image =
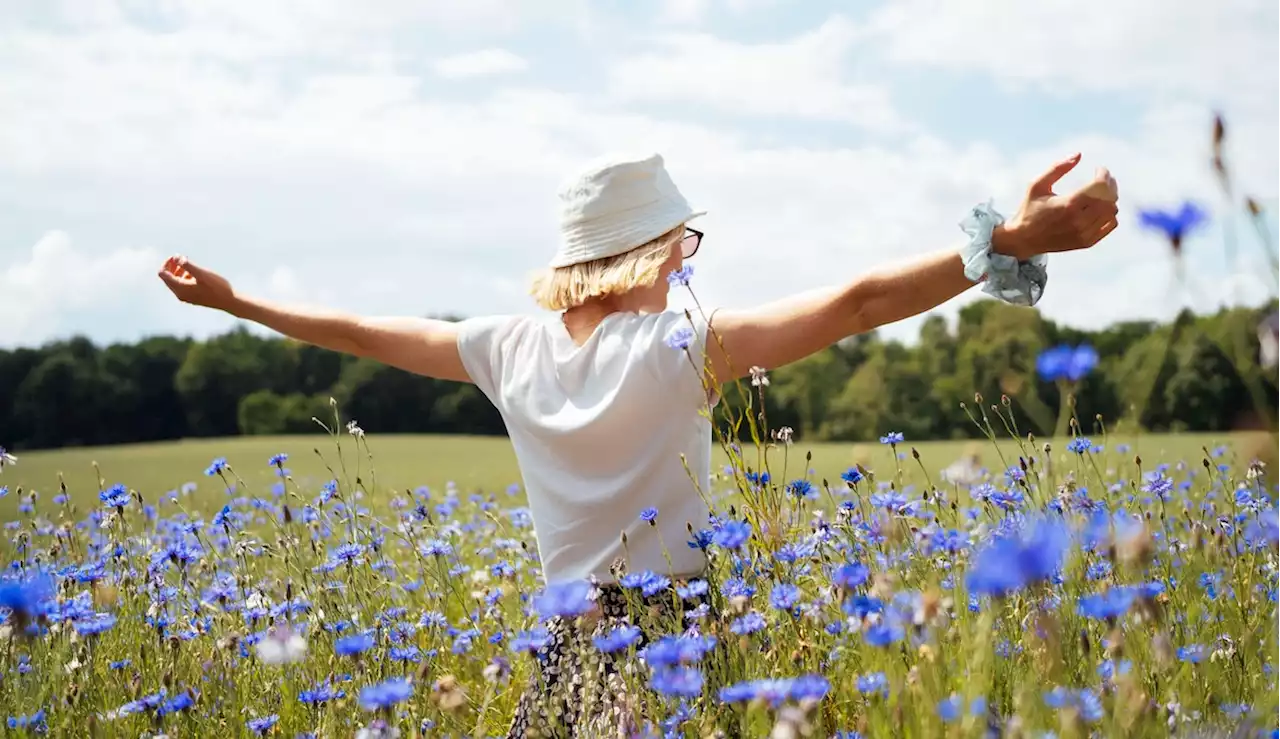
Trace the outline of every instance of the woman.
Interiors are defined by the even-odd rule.
[[[1079,154],[1055,165],[1030,186],[1016,215],[1006,222],[986,205],[975,206],[962,225],[969,239],[901,268],[860,276],[841,285],[758,307],[692,317],[666,308],[669,285],[685,278],[683,263],[697,252],[703,235],[687,226],[697,215],[668,176],[661,156],[605,160],[588,167],[560,192],[562,244],[546,270],[533,282],[533,295],[551,317],[497,316],[453,322],[421,318],[368,318],[275,304],[236,292],[226,279],[179,256],[168,259],[158,275],[181,301],[225,311],[311,344],[375,360],[429,377],[475,383],[501,411],[524,479],[545,579],[551,583],[595,578],[602,586],[593,623],[553,619],[539,677],[521,702],[511,736],[552,735],[567,725],[588,736],[623,729],[630,713],[619,665],[592,646],[591,636],[606,634],[627,618],[627,603],[615,584],[622,571],[664,573],[676,581],[697,575],[706,562],[700,550],[685,546],[688,525],[706,523],[712,437],[708,408],[715,403],[718,384],[744,376],[752,367],[775,368],[804,358],[844,338],[930,310],[982,281],[987,292],[1010,302],[1033,306],[1046,286],[1044,254],[1090,248],[1117,227],[1113,179],[1101,168],[1088,189],[1064,196],[1052,193],[1053,184],[1079,163]]]

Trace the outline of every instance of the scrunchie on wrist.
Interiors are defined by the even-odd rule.
[[[1004,223],[1004,218],[987,203],[976,205],[959,226],[971,237],[961,251],[965,274],[972,282],[983,282],[983,291],[1007,303],[1023,306],[1034,306],[1042,296],[1047,282],[1047,255],[1037,255],[1026,261],[1019,261],[1014,257],[993,251],[992,235],[996,227]]]

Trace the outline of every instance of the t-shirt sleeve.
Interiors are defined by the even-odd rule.
[[[471,380],[500,411],[502,407],[499,403],[503,364],[501,354],[502,343],[510,333],[515,319],[511,316],[493,316],[465,319],[458,324],[457,345],[461,361]]]
[[[683,311],[668,311],[658,315],[654,323],[653,332],[649,338],[648,357],[659,382],[672,389],[679,397],[687,397],[699,404],[718,397],[718,389],[706,376],[707,342],[716,340],[708,329],[710,316],[705,317],[696,313],[687,316]]]

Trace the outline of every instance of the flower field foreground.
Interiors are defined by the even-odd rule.
[[[855,467],[833,482],[780,472],[787,445],[767,448],[769,474],[736,467],[719,475],[713,520],[690,522],[688,540],[663,544],[705,550],[705,579],[673,583],[666,573],[630,572],[621,580],[630,597],[707,598],[682,624],[639,622],[664,637],[642,645],[638,630],[621,629],[595,642],[598,649],[635,666],[622,674],[637,688],[636,736],[911,737],[1276,736],[1277,514],[1271,471],[1220,448],[1196,459],[1141,460],[1098,437],[1053,450],[1029,441],[999,468],[939,478],[949,460],[921,460],[889,433],[880,470]],[[516,489],[473,493],[452,487],[395,492],[376,488],[368,440],[356,427],[338,436],[331,483],[300,490],[283,456],[234,464],[273,466],[280,480],[272,489],[252,490],[223,458],[206,470],[212,483],[151,500],[123,485],[103,484],[90,511],[77,508],[68,495],[23,497],[20,520],[7,522],[0,599],[5,656],[0,691],[10,732],[72,736],[502,736],[546,638],[544,618],[592,618],[589,583],[541,583],[530,517]],[[636,500],[636,516],[651,521],[664,515]]]

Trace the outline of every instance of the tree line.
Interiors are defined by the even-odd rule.
[[[970,417],[1005,397],[1020,432],[1050,433],[1066,392],[1074,396],[1074,413],[1089,432],[1099,415],[1112,427],[1125,422],[1153,431],[1221,431],[1270,425],[1277,402],[1276,370],[1259,365],[1258,324],[1276,305],[1229,309],[1210,315],[1181,314],[1173,322],[1130,321],[1093,332],[1056,325],[1036,311],[984,300],[964,307],[954,328],[938,316],[927,318],[914,345],[871,334],[856,336],[804,360],[770,372],[767,387],[746,387],[757,410],[762,396],[769,427],[789,426],[804,440],[872,440],[893,429],[912,439],[974,438],[982,432]],[[475,386],[416,376],[378,363],[239,328],[203,341],[164,335],[101,347],[81,336],[36,347],[0,350],[0,446],[16,450],[222,436],[318,432],[312,417],[331,418],[331,397],[369,433],[439,433],[502,435],[502,418]],[[1038,376],[1037,359],[1045,349],[1064,344],[1094,346],[1099,363],[1073,388]],[[742,393],[727,391],[724,409],[744,408]]]

